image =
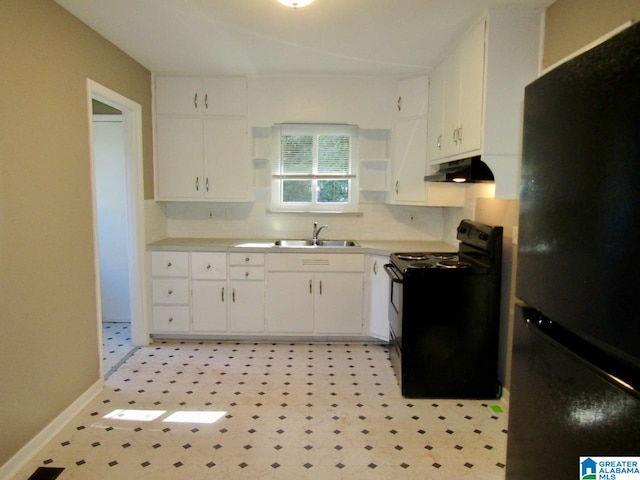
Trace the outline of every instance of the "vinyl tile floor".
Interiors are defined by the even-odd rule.
[[[401,396],[385,346],[370,344],[191,342],[160,342],[136,350],[105,382],[102,392],[85,408],[20,471],[16,479],[26,479],[39,468],[64,468],[58,479],[335,479],[503,479],[505,474],[507,427],[506,407],[501,401],[406,399]]]
[[[102,342],[103,364],[102,371],[104,376],[108,376],[116,370],[122,360],[127,357],[134,348],[131,339],[131,324],[122,322],[102,322]]]

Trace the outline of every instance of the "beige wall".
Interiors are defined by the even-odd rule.
[[[558,0],[548,8],[546,13],[543,64],[543,68],[550,66],[602,36],[631,19],[640,20],[640,0]]]
[[[151,97],[149,72],[50,0],[1,0],[0,5],[0,212],[0,429],[0,466],[8,460],[35,435],[100,378],[94,263],[87,107],[85,82],[88,77],[141,104],[143,108],[145,171],[145,191],[152,197]]]

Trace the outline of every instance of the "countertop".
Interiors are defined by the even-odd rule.
[[[303,253],[361,253],[387,255],[396,252],[456,252],[458,247],[443,241],[395,240],[354,240],[361,246],[357,247],[277,247],[273,245],[274,239],[211,238],[175,237],[169,237],[148,244],[147,249],[151,251],[173,250],[196,251],[240,252]]]

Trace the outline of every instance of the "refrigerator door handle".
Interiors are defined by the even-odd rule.
[[[640,368],[618,357],[614,356],[591,343],[546,317],[540,312],[530,307],[518,305],[527,328],[533,333],[579,360],[593,371],[615,386],[636,398],[640,399]]]

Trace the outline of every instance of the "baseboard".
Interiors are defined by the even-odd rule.
[[[13,478],[33,457],[38,452],[51,440],[92,400],[101,392],[104,382],[102,378],[97,381],[42,430],[13,456],[10,460],[0,467],[0,478]]]

